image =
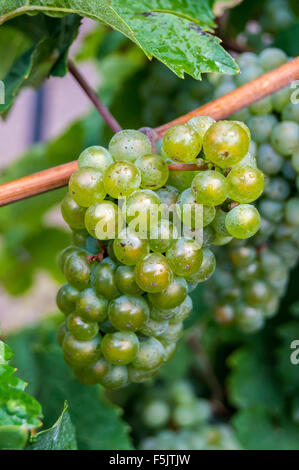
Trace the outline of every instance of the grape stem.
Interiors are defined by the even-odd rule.
[[[202,335],[202,328],[197,328],[191,332],[187,338],[187,343],[195,358],[197,367],[199,371],[201,376],[207,384],[211,392],[211,400],[214,413],[220,415],[226,415],[230,413],[224,404],[225,398],[225,394],[223,389],[219,381],[208,356],[205,351],[200,342]]]
[[[88,263],[95,262],[93,261],[101,262],[107,255],[107,251],[106,246],[102,245],[101,241],[99,240],[97,241],[99,248],[99,253],[98,253],[95,255],[88,255],[87,258]]]
[[[193,117],[200,115],[208,115],[217,120],[223,119],[241,109],[247,107],[251,104],[285,87],[292,81],[299,79],[299,56],[285,64],[269,72],[221,97],[206,104],[175,120],[154,129],[154,137],[155,141],[159,140],[169,128],[176,124],[181,124],[186,122]],[[77,168],[77,161],[58,166],[0,185],[0,206],[2,206],[67,185],[71,175]],[[103,110],[103,106],[96,94],[86,82],[86,81],[71,63],[69,63],[71,73],[75,74],[76,78],[84,90],[102,115]],[[198,166],[189,164],[171,164],[169,169],[183,171],[195,171],[200,169]],[[106,107],[108,114],[104,113],[116,132],[121,128]]]
[[[102,117],[106,123],[114,133],[118,132],[123,129],[106,106],[103,103],[89,84],[85,78],[77,68],[74,63],[70,60],[68,60],[68,67],[69,71],[92,102],[99,113]]]

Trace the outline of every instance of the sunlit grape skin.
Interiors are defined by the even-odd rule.
[[[124,365],[128,364],[133,361],[137,354],[138,353],[139,345],[138,337],[132,332],[120,332],[122,331],[110,334],[106,334],[103,339],[101,346],[102,352],[104,356],[108,362],[114,365]]]
[[[84,341],[89,340],[95,337],[98,333],[99,327],[97,322],[88,322],[82,319],[79,315],[72,314],[67,317],[67,326],[68,330],[76,339]]]
[[[190,119],[187,124],[194,128],[194,129],[200,137],[202,143],[205,134],[209,127],[216,122],[214,119],[209,116],[202,115],[200,116],[196,116]]]
[[[198,271],[197,271],[191,276],[187,278],[188,283],[189,282],[193,282],[198,283],[203,282],[210,278],[213,274],[215,270],[216,266],[216,260],[215,256],[213,252],[207,248],[203,248],[202,252],[203,254],[203,259],[200,267]]]
[[[159,293],[154,293],[148,294],[148,298],[153,305],[159,309],[169,309],[174,308],[178,306],[183,302],[187,295],[188,291],[188,287],[187,283],[185,279],[181,277],[174,277],[173,281],[169,285],[166,289]]]
[[[264,187],[264,177],[263,173],[259,170],[251,167],[246,166],[239,168],[233,168],[230,172],[227,177],[228,189],[228,196],[233,200],[237,202],[244,203],[248,203],[256,200],[262,194]]]
[[[167,251],[170,247],[174,239],[178,238],[178,233],[176,228],[169,220],[163,219],[156,225],[151,227],[149,234],[149,243],[150,249],[154,252],[159,253],[163,253]]]
[[[78,164],[79,168],[88,167],[94,168],[98,169],[103,172],[115,161],[108,150],[103,147],[99,146],[92,146],[85,149],[80,155],[78,159]]]
[[[123,130],[115,134],[110,141],[109,146],[109,151],[116,161],[127,161],[133,163],[139,157],[143,155],[150,154],[152,150],[151,142],[146,135],[136,130],[129,129],[127,130]]]
[[[208,128],[203,140],[203,148],[207,159],[208,159],[217,165],[222,168],[227,168],[239,162],[245,156],[249,149],[250,140],[246,131],[239,125],[234,122],[226,121],[219,121]]]
[[[166,257],[170,264],[175,274],[179,276],[190,276],[194,274],[200,267],[202,262],[203,256],[202,251],[200,247],[196,241],[190,238],[186,238],[182,237],[181,239],[175,240],[170,248],[166,253]]]
[[[90,206],[87,210],[85,216],[85,224],[86,228],[90,234],[95,238],[102,240],[108,240],[116,237],[120,230],[124,227],[125,223],[120,210],[117,205],[110,201],[104,201],[100,203]]]
[[[187,163],[192,161],[196,158],[200,151],[202,146],[200,139],[200,137],[194,129],[194,128],[187,124],[177,125],[170,128],[165,134],[163,140],[163,149],[168,158],[175,161],[179,162],[183,162]]]
[[[194,196],[197,202],[204,205],[210,206],[214,206],[219,205],[223,203],[227,197],[228,190],[228,186],[226,178],[219,172],[210,170],[206,170],[198,173],[193,180],[191,188]]]
[[[141,176],[141,187],[143,188],[155,190],[161,188],[166,182],[168,178],[169,174],[168,166],[161,156],[154,154],[150,154],[139,157],[135,162],[136,167],[140,170]]]
[[[111,323],[116,329],[123,331],[136,331],[140,330],[149,317],[149,308],[147,302],[140,296],[123,295],[111,301],[108,308],[108,316]]]
[[[64,219],[67,224],[73,229],[81,229],[85,228],[84,222],[84,218],[86,209],[78,205],[74,200],[68,192],[63,199],[61,205],[61,212]]]
[[[129,162],[120,161],[113,164],[109,166],[105,173],[103,182],[102,187],[104,186],[106,192],[112,197],[117,199],[125,197],[131,194],[140,187],[141,181],[141,175],[139,171],[135,166],[135,165]]]
[[[88,288],[79,293],[76,303],[76,313],[80,315],[84,320],[92,322],[102,322],[107,318],[107,313],[108,301],[103,296],[97,295],[92,288]]]
[[[145,291],[151,293],[160,292],[168,287],[171,282],[173,278],[173,273],[170,264],[164,256],[160,254],[151,254],[144,258],[143,260],[139,261],[135,268],[135,279],[140,288]]]
[[[101,341],[99,335],[90,340],[86,341],[82,341],[75,339],[69,332],[65,336],[62,347],[65,355],[73,366],[77,366],[86,365],[98,359],[101,355]]]
[[[135,191],[130,195],[126,201],[125,210],[125,214],[126,220],[130,227],[136,231],[142,233],[147,233],[152,225],[156,225],[161,216],[161,201],[158,195],[154,191],[147,189],[143,189]]]
[[[260,217],[259,213],[255,207],[249,204],[240,204],[232,209],[227,215],[225,223],[227,229],[230,234],[236,238],[244,239],[253,236],[258,230],[260,226]]]
[[[122,263],[128,266],[136,265],[138,261],[142,259],[149,254],[149,243],[147,239],[139,237],[136,233],[129,229],[124,229],[114,241],[113,245],[114,253],[117,259]]]
[[[152,370],[158,367],[163,363],[164,357],[164,348],[157,338],[145,338],[140,342],[139,346],[139,350],[132,364],[136,369],[147,370]]]
[[[103,184],[103,172],[97,169],[91,168],[82,168],[75,171],[71,176],[69,183],[69,192],[71,196],[75,201],[79,205],[83,207],[88,207],[93,204],[100,202],[105,198],[106,194]]]

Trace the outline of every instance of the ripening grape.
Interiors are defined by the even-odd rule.
[[[137,355],[139,347],[139,343],[138,338],[135,333],[131,332],[124,332],[120,331],[111,334],[107,334],[103,337],[101,347],[102,352],[106,360],[110,363],[114,365],[125,365],[131,363]]]
[[[210,126],[216,122],[214,119],[209,116],[195,116],[188,121],[188,123],[197,133],[200,137],[202,143],[203,139],[203,138],[207,130],[208,130]]]
[[[152,293],[148,294],[148,298],[153,305],[159,309],[169,309],[174,308],[180,305],[185,299],[187,295],[188,291],[188,287],[187,283],[185,279],[181,277],[174,277],[173,280],[166,289],[158,293]]]
[[[216,260],[215,256],[213,252],[207,248],[203,248],[202,253],[203,255],[203,259],[200,267],[194,274],[187,278],[188,282],[197,283],[203,282],[209,279],[213,274],[215,270],[216,266]]]
[[[149,243],[146,238],[142,238],[137,234],[131,230],[124,229],[114,241],[113,246],[114,253],[117,259],[122,263],[128,266],[136,265],[138,261],[142,259],[149,254]]]
[[[85,149],[80,155],[78,159],[78,164],[79,168],[88,167],[98,169],[103,172],[115,161],[108,150],[103,147],[99,146],[92,146]]]
[[[83,320],[79,315],[73,314],[68,315],[66,323],[68,331],[72,334],[74,338],[84,341],[85,340],[89,340],[93,338],[98,334],[99,330],[99,326],[97,322],[92,322]]]
[[[149,154],[152,152],[152,148],[151,143],[147,136],[137,130],[123,130],[115,134],[110,141],[109,146],[109,151],[116,161],[126,161],[134,163],[137,158],[141,156]]]
[[[127,197],[140,187],[141,181],[141,175],[139,170],[132,163],[123,161],[119,161],[109,166],[105,173],[104,178],[101,186],[105,188],[106,193],[115,199],[120,198]]]
[[[134,268],[133,266],[120,266],[116,268],[115,277],[115,281],[117,289],[123,294],[136,295],[140,295],[143,293],[135,281]]]
[[[150,229],[152,225],[156,225],[161,216],[162,207],[161,206],[161,200],[158,195],[154,191],[147,189],[138,190],[131,194],[126,201],[125,210],[125,214],[126,220],[130,227],[137,232],[143,233],[147,233]]]
[[[193,180],[191,189],[197,203],[209,206],[214,206],[222,204],[225,200],[227,198],[228,186],[226,178],[218,171],[207,170],[198,173]]]
[[[200,152],[202,144],[200,137],[193,127],[187,124],[172,126],[166,133],[163,140],[163,149],[167,157],[174,161],[187,163],[193,161],[197,156]]]
[[[85,214],[86,208],[80,207],[68,193],[63,199],[61,205],[61,212],[65,222],[69,225],[71,229],[81,229],[85,228],[84,221]]]
[[[125,295],[121,295],[109,303],[108,312],[108,316],[111,323],[116,329],[123,331],[129,330],[134,332],[140,330],[149,317],[149,309],[148,305],[146,301],[143,297],[139,296]]]
[[[168,286],[172,281],[173,277],[173,273],[170,265],[168,260],[161,254],[153,254],[155,253],[149,255],[140,261],[138,263],[135,268],[135,279],[140,288],[145,291],[151,293],[160,292],[168,287]]]
[[[102,322],[106,319],[107,315],[108,302],[107,299],[100,295],[96,295],[95,291],[91,288],[88,288],[79,293],[79,295],[77,296],[75,312],[86,321],[91,322]]]
[[[143,370],[148,371],[154,370],[162,364],[164,360],[164,347],[158,339],[151,337],[146,337],[148,338],[141,339],[138,352],[132,364],[134,368]]]
[[[89,385],[95,385],[101,382],[102,379],[107,375],[110,370],[111,366],[104,358],[101,358],[96,361],[81,368],[78,368],[74,370],[75,375],[82,384]]]
[[[74,200],[79,206],[88,207],[93,204],[100,202],[105,198],[106,194],[105,189],[103,185],[103,172],[97,169],[91,168],[82,168],[75,171],[72,175],[69,182],[69,192],[71,196]]]
[[[59,290],[56,297],[56,302],[58,307],[60,311],[67,315],[67,314],[72,313],[75,309],[76,302],[78,298],[79,294],[79,291],[75,288],[68,284],[64,284]]]
[[[166,254],[166,258],[171,266],[174,273],[179,276],[185,276],[187,277],[193,275],[200,267],[202,262],[203,256],[201,248],[198,243],[194,240],[190,238],[186,238],[182,237],[174,241],[169,249]]]
[[[140,170],[141,176],[141,187],[148,189],[158,189],[162,187],[167,181],[169,174],[168,166],[166,162],[159,155],[153,154],[148,154],[150,155],[145,155],[138,158],[135,163],[136,167]]]
[[[285,121],[275,125],[271,133],[271,143],[275,149],[281,154],[285,156],[291,155],[298,149],[299,145],[299,125],[292,121]]]
[[[226,179],[228,184],[228,196],[233,200],[242,203],[248,203],[256,200],[262,194],[264,187],[264,176],[262,172],[258,169],[247,166],[239,168],[233,168],[228,175]]]
[[[99,335],[87,341],[81,341],[72,336],[69,332],[65,336],[62,347],[65,356],[72,365],[74,367],[82,366],[91,363],[100,358],[101,354],[101,341]]]
[[[91,236],[100,240],[108,240],[116,237],[119,232],[123,228],[125,223],[122,215],[117,205],[110,201],[104,201],[100,203],[90,206],[87,210],[85,216],[85,225],[87,229]]]
[[[260,224],[260,216],[257,210],[254,206],[247,204],[240,204],[232,209],[227,215],[225,223],[227,229],[230,234],[236,238],[244,239],[252,236],[259,230]]]
[[[150,248],[153,252],[160,253],[165,253],[169,249],[172,244],[173,240],[178,238],[178,232],[175,226],[170,221],[166,219],[161,219],[157,225],[152,226],[149,234],[150,238],[149,243]]]

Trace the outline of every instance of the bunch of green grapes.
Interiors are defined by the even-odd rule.
[[[192,388],[191,384],[185,380],[181,380],[171,384],[165,389],[161,387],[156,387],[147,392],[136,406],[136,410],[143,426],[143,431],[148,435],[141,440],[138,447],[143,450],[157,450],[161,449],[168,450],[215,450],[217,449],[230,450],[240,449],[239,445],[234,435],[233,429],[225,423],[221,422],[216,423],[211,404],[207,399],[197,397]]]
[[[298,261],[299,249],[299,105],[291,102],[292,89],[288,87],[250,106],[233,117],[244,118],[251,132],[252,140],[252,154],[265,176],[265,188],[262,196],[256,204],[261,216],[261,226],[259,231],[248,243],[232,242],[223,253],[218,263],[218,270],[207,288],[207,300],[212,304],[215,317],[219,323],[236,325],[246,332],[255,331],[261,328],[266,318],[273,316],[278,311],[279,301],[285,292],[290,271]],[[270,48],[265,50],[258,56],[251,53],[241,54],[238,60],[241,68],[241,74],[235,79],[229,79],[232,86],[236,87],[270,69],[282,64],[288,60],[284,52],[278,49]],[[219,96],[228,85],[228,79],[216,77],[219,86],[214,95]]]
[[[244,239],[254,235],[260,227],[260,212],[251,204],[261,193],[264,186],[263,173],[251,164],[252,157],[249,152],[250,132],[245,124],[235,121],[216,121],[206,116],[198,116],[187,123],[170,128],[164,136],[160,155],[152,153],[152,144],[145,134],[134,130],[120,131],[111,138],[108,151],[102,147],[90,147],[81,154],[78,161],[79,169],[70,177],[68,193],[62,201],[62,215],[74,233],[74,245],[65,249],[60,256],[59,263],[67,282],[58,292],[57,303],[60,310],[67,316],[59,332],[59,340],[66,362],[74,371],[79,380],[87,384],[100,383],[108,388],[118,388],[130,382],[142,382],[156,374],[160,367],[172,357],[183,330],[183,322],[193,309],[189,292],[212,275],[215,268],[215,256],[209,248],[210,244],[220,245],[233,238]],[[198,165],[199,171],[169,171],[168,162],[192,163]]]

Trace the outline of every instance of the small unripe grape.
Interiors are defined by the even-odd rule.
[[[105,258],[101,263],[97,263],[93,268],[91,282],[93,287],[98,295],[103,296],[108,299],[111,299],[118,296],[120,294],[116,286],[115,281],[115,276],[116,264],[109,262],[110,258]]]
[[[281,154],[285,156],[291,155],[298,149],[299,143],[299,125],[292,121],[284,121],[277,124],[273,129],[271,133],[271,143],[275,149]]]
[[[130,227],[137,232],[141,233],[146,234],[151,227],[151,226],[156,224],[161,217],[161,213],[162,209],[161,205],[161,201],[158,195],[154,191],[147,189],[136,191],[127,199],[125,209],[126,216],[126,220]]]
[[[103,338],[101,348],[104,356],[108,362],[114,365],[124,365],[128,364],[133,361],[137,354],[138,353],[139,345],[138,337],[132,332],[119,332],[121,331],[110,334],[106,334]]]
[[[160,292],[165,289],[172,281],[173,277],[173,273],[170,265],[167,259],[163,255],[159,254],[151,254],[144,258],[143,260],[139,261],[135,268],[135,279],[140,288],[145,291],[153,293]]]
[[[285,216],[286,222],[290,224],[295,226],[299,226],[299,197],[295,197],[288,200],[285,207]]]
[[[150,155],[145,155],[138,158],[135,163],[136,167],[140,170],[141,176],[141,188],[152,189],[152,190],[161,188],[166,182],[168,178],[169,174],[168,166],[166,162],[159,155],[153,154],[148,154]]]
[[[120,210],[117,205],[110,201],[104,201],[100,203],[90,206],[87,210],[85,216],[85,225],[87,229],[91,236],[100,240],[108,240],[114,238],[124,226],[125,222],[123,218]]]
[[[82,383],[86,385],[94,385],[99,384],[109,371],[111,367],[109,363],[103,358],[101,358],[94,363],[89,364],[83,368],[75,369],[74,372],[78,380]]]
[[[270,221],[274,223],[278,223],[282,220],[283,216],[284,204],[280,201],[276,201],[269,199],[263,198],[259,203],[258,207],[261,214],[263,216]]]
[[[84,218],[86,209],[78,205],[70,195],[68,192],[63,199],[61,205],[61,212],[64,219],[67,224],[73,229],[81,229],[85,228],[84,222]]]
[[[170,415],[170,411],[168,403],[166,401],[155,399],[157,400],[152,400],[146,404],[142,411],[142,419],[144,423],[147,427],[155,429],[166,425],[169,419]]]
[[[178,233],[176,227],[169,221],[163,218],[159,223],[151,228],[149,236],[150,236],[149,244],[152,251],[159,253],[164,253],[169,249],[172,244],[173,240],[178,238]]]
[[[116,285],[118,289],[122,294],[136,295],[140,295],[144,292],[139,288],[135,280],[134,269],[132,266],[119,266],[116,270],[115,275],[115,279]]]
[[[259,143],[263,143],[268,140],[273,129],[277,122],[277,118],[273,115],[269,115],[259,116],[255,116],[248,120],[248,126],[251,132],[254,137],[255,142]]]
[[[87,260],[87,255],[82,253],[78,253],[74,252],[67,257],[65,262],[64,269],[64,274],[69,284],[77,289],[82,290],[89,286],[91,272],[90,267]]]
[[[278,91],[272,95],[272,101],[274,110],[280,113],[282,112],[284,107],[290,102],[290,95],[292,90],[291,90],[289,86],[286,87]]]
[[[78,290],[67,283],[66,282],[59,290],[56,297],[56,302],[58,307],[60,311],[67,315],[67,314],[71,313],[75,310],[76,302],[78,298],[79,294]]]
[[[209,279],[213,274],[215,270],[216,266],[216,260],[215,256],[213,252],[207,248],[203,248],[202,250],[203,258],[201,265],[198,271],[197,271],[191,276],[187,278],[188,282],[197,283],[203,282]]]
[[[183,333],[183,324],[181,323],[177,323],[173,324],[170,324],[169,327],[166,332],[159,336],[159,341],[165,346],[167,346],[173,343],[175,343],[179,340]]]
[[[155,369],[151,370],[148,370],[138,369],[130,365],[128,368],[129,380],[134,383],[142,383],[147,382],[147,381],[155,376],[159,370],[159,367]]]
[[[98,169],[90,168],[82,168],[75,171],[71,176],[69,183],[69,192],[71,196],[79,206],[88,207],[101,201],[105,198],[106,194],[103,183],[103,177],[104,173]]]
[[[283,121],[293,121],[299,124],[299,106],[298,104],[288,103],[283,110],[282,117]]]
[[[254,306],[266,303],[270,299],[271,295],[271,290],[267,283],[260,280],[255,280],[246,284],[244,288],[244,298],[246,302],[250,305]]]
[[[258,169],[247,166],[240,168],[233,168],[230,172],[227,177],[228,189],[228,195],[232,200],[243,203],[248,203],[254,201],[262,194],[264,187],[264,176],[262,172]]]
[[[76,246],[70,245],[72,246],[69,246],[60,252],[58,256],[58,265],[62,273],[64,273],[64,267],[67,259],[71,254],[75,253],[79,254],[79,253],[83,254],[86,253],[85,250],[80,249]]]
[[[203,139],[203,138],[206,132],[209,128],[210,126],[216,122],[214,119],[209,116],[205,116],[203,115],[201,116],[196,116],[190,119],[187,124],[189,124],[197,133],[200,137],[202,143]]]
[[[249,106],[249,109],[252,114],[261,115],[265,115],[269,114],[272,110],[272,101],[271,96],[266,96],[266,97],[254,103]]]
[[[92,146],[85,149],[80,155],[78,159],[78,164],[79,168],[89,167],[99,169],[104,173],[107,168],[115,161],[108,150],[103,147],[99,146]]]
[[[251,333],[257,331],[263,327],[264,321],[263,314],[261,310],[247,305],[242,304],[238,308],[236,316],[236,323],[239,328],[246,333]]]
[[[75,314],[70,314],[67,318],[67,327],[69,332],[77,339],[83,341],[89,340],[97,336],[99,329],[98,323],[94,322],[88,322],[83,320],[79,315]]]
[[[149,318],[144,324],[140,331],[141,334],[145,336],[155,337],[159,337],[159,336],[167,331],[169,324],[167,320],[160,320],[160,321]]]
[[[235,318],[235,310],[233,306],[229,304],[220,304],[215,307],[213,311],[213,315],[217,323],[218,323],[222,325],[228,325],[232,324]]]
[[[123,295],[111,301],[108,308],[108,316],[110,321],[113,326],[119,330],[126,331],[124,330],[136,331],[140,330],[149,317],[149,307],[147,301],[143,297],[127,295]]]
[[[109,370],[100,381],[101,385],[108,389],[117,389],[126,386],[128,383],[129,378],[128,375],[128,370],[126,366],[112,366]]]
[[[183,276],[188,277],[197,272],[201,265],[203,257],[201,249],[199,245],[195,240],[187,238],[182,237],[181,239],[175,240],[170,248],[166,253],[166,257],[172,268],[174,273],[179,276]]]
[[[281,177],[273,177],[275,178],[268,179],[266,182],[266,186],[264,191],[264,195],[270,199],[278,201],[282,201],[286,200],[289,196],[291,191],[291,187],[290,184]]]
[[[216,171],[209,170],[200,172],[195,176],[192,182],[192,192],[197,202],[197,203],[209,206],[214,206],[219,205],[223,203],[227,197],[228,185],[225,177],[221,173]]]
[[[168,344],[164,344],[164,351],[165,349],[164,358],[164,363],[168,363],[172,359],[175,354],[177,346],[177,344],[175,343],[172,343]]]
[[[137,369],[146,370],[151,370],[155,369],[160,366],[163,362],[164,358],[164,348],[160,341],[152,337],[141,339],[138,352],[131,365]]]
[[[243,282],[248,282],[249,280],[256,279],[261,274],[260,271],[260,264],[256,261],[254,261],[249,264],[238,269],[236,276],[239,279]]]
[[[108,301],[101,295],[97,296],[92,288],[89,288],[82,291],[79,295],[77,299],[76,306],[76,313],[80,315],[85,321],[92,322],[102,322],[106,319],[107,315]]]
[[[248,66],[236,77],[236,81],[239,87],[257,78],[264,73],[264,70],[257,64],[253,64],[249,66]]]
[[[242,70],[249,66],[256,65],[258,64],[258,57],[255,53],[251,52],[244,52],[237,57],[236,60]]]
[[[69,332],[65,336],[62,347],[64,354],[67,360],[75,367],[79,367],[93,362],[99,359],[101,355],[101,341],[99,335],[87,341],[81,341],[74,338]]]
[[[105,190],[111,197],[116,198],[120,198],[127,197],[140,187],[141,181],[141,175],[139,170],[130,162],[121,161],[113,164],[109,166],[105,173],[104,178],[102,182],[102,187],[104,186]]]
[[[260,53],[259,58],[259,62],[265,71],[269,71],[280,66],[281,65],[287,62],[288,58],[284,51],[280,49],[276,48],[267,48]]]
[[[248,136],[248,132],[237,123],[228,121],[218,121],[209,128],[204,136],[203,145],[204,152],[207,158],[214,163],[222,168],[227,168],[239,162],[245,156],[249,149],[250,138]]]
[[[230,249],[228,253],[230,259],[235,266],[239,267],[243,267],[248,265],[254,261],[256,257],[256,251],[254,247],[248,246],[242,246],[238,247],[235,247]]]
[[[269,175],[275,175],[280,171],[282,167],[284,162],[284,158],[280,154],[276,152],[270,144],[265,143],[260,146],[258,150],[257,157],[258,165],[260,169],[265,173]]]
[[[260,224],[260,216],[258,210],[254,206],[247,204],[242,204],[235,207],[227,214],[225,223],[228,231],[233,237],[242,239],[251,237],[259,230]]]
[[[122,263],[128,266],[136,265],[138,261],[142,260],[143,258],[149,254],[149,245],[148,240],[140,237],[134,232],[132,230],[124,229],[114,241],[113,246],[114,253],[117,259]]]
[[[167,157],[174,161],[183,162],[187,163],[192,161],[196,158],[200,151],[202,146],[200,137],[193,127],[187,124],[172,126],[165,134],[163,140],[163,149]]]
[[[152,304],[159,309],[170,309],[174,308],[178,306],[183,302],[187,295],[188,291],[188,287],[187,283],[185,279],[180,277],[174,277],[173,281],[169,285],[166,289],[158,293],[152,293],[147,295]]]
[[[115,134],[110,141],[109,146],[109,151],[116,161],[127,161],[133,163],[139,157],[145,155],[150,154],[152,150],[152,146],[150,141],[146,135],[138,131],[129,129],[130,130],[123,130]]]

